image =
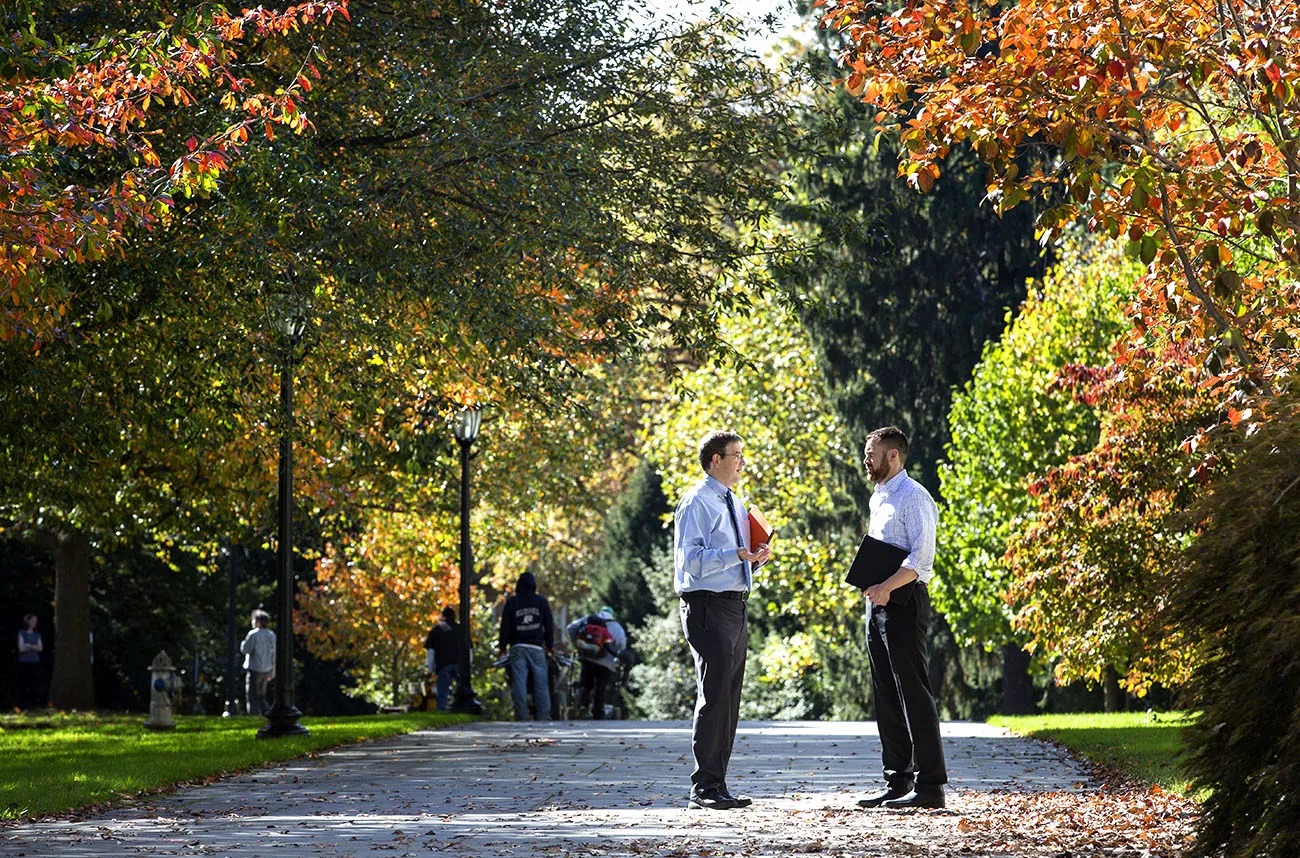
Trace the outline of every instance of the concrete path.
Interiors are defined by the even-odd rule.
[[[788,722],[742,723],[732,760],[730,786],[756,799],[749,809],[719,812],[687,808],[690,724],[682,722],[571,722],[542,726],[490,723],[417,733],[343,749],[179,792],[155,801],[78,820],[38,823],[0,830],[0,856],[243,856],[263,858],[399,856],[797,856],[802,855],[1001,854],[1010,829],[1023,827],[1031,838],[1042,827],[1024,819],[1023,803],[1006,812],[999,801],[1098,791],[1083,769],[1051,746],[1014,737],[982,723],[943,724],[951,781],[947,811],[858,811],[855,800],[876,786],[880,764],[878,740],[872,723]],[[1007,823],[989,823],[1002,812]]]

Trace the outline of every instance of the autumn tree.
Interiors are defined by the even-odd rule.
[[[0,191],[9,203],[0,214],[0,336],[4,377],[3,443],[5,456],[3,514],[45,535],[54,546],[59,644],[50,698],[59,706],[92,706],[87,588],[91,543],[87,529],[103,534],[130,534],[149,508],[167,507],[171,483],[164,477],[162,499],[147,491],[137,514],[109,512],[115,501],[128,510],[134,481],[147,468],[136,458],[148,429],[119,418],[134,398],[149,400],[141,385],[87,384],[107,355],[87,345],[91,333],[113,318],[113,302],[86,296],[74,283],[87,267],[109,263],[128,251],[132,235],[176,221],[176,200],[209,189],[252,139],[276,126],[296,132],[309,129],[299,105],[313,74],[309,24],[346,8],[342,2],[308,2],[279,11],[260,8],[232,16],[215,5],[124,33],[114,28],[86,29],[63,3],[25,3],[6,10],[5,34],[0,39],[0,144],[5,154]],[[296,75],[257,84],[244,73],[247,42],[253,55],[291,30],[300,32],[305,45]],[[175,380],[170,345],[161,356],[138,352],[163,379]],[[188,527],[183,515],[163,527],[159,544]],[[48,357],[76,354],[73,360],[53,372]],[[176,416],[158,415],[159,441]],[[206,453],[195,449],[179,455],[195,466]],[[156,281],[145,290],[158,294]]]
[[[1150,267],[1142,288],[1137,334],[1163,319],[1164,345],[1188,350],[1191,362],[1209,365],[1212,388],[1224,401],[1237,390],[1264,397],[1293,358],[1297,215],[1300,211],[1300,166],[1294,157],[1297,102],[1294,97],[1300,15],[1294,3],[1260,6],[1242,1],[1214,4],[1185,0],[1135,5],[1029,0],[991,9],[962,1],[912,2],[891,13],[869,0],[832,0],[824,18],[849,38],[844,54],[848,90],[879,110],[876,121],[897,132],[902,148],[899,172],[922,191],[933,188],[942,160],[956,145],[970,146],[989,167],[988,197],[1004,212],[1047,188],[1059,191],[1060,201],[1040,214],[1039,225],[1048,240],[1077,219],[1126,243],[1126,251]],[[1045,150],[1056,158],[1022,170],[1021,154]],[[1164,355],[1159,349],[1129,368],[1136,373]]]
[[[305,646],[317,656],[341,661],[352,671],[362,690],[388,691],[393,706],[404,701],[404,683],[416,676],[423,658],[423,640],[445,604],[453,602],[459,576],[454,571],[457,560],[457,530],[453,520],[406,514],[376,514],[369,517],[364,531],[327,545],[317,566],[314,582],[301,584],[294,632],[302,635]]]
[[[923,192],[939,177],[941,159],[955,146],[970,146],[988,166],[988,198],[1005,211],[1044,191],[1057,199],[1037,219],[1046,242],[1076,220],[1123,243],[1126,253],[1148,266],[1111,368],[1078,377],[1081,394],[1107,406],[1098,447],[1048,474],[1036,486],[1039,512],[1018,553],[1020,621],[1050,648],[1070,642],[1080,675],[1093,674],[1108,655],[1146,652],[1126,668],[1129,687],[1141,691],[1151,680],[1184,678],[1196,663],[1197,644],[1171,623],[1167,607],[1177,583],[1167,560],[1189,539],[1170,516],[1232,459],[1231,450],[1271,415],[1271,398],[1285,390],[1296,357],[1296,229],[1300,222],[1300,174],[1295,156],[1297,4],[1166,2],[1137,5],[1024,1],[991,8],[960,2],[914,2],[892,12],[866,1],[828,3],[824,21],[848,35],[844,56],[847,89],[877,110],[876,121],[901,141],[900,173]],[[1041,166],[1024,170],[1020,159],[1032,152]]]
[[[286,356],[276,328],[286,304],[296,305],[305,323],[296,362],[300,482],[305,516],[352,515],[370,508],[445,509],[455,505],[448,469],[433,466],[447,417],[468,400],[558,412],[585,373],[645,346],[670,360],[717,346],[714,306],[744,297],[718,288],[720,268],[755,251],[735,227],[762,219],[782,190],[779,180],[759,168],[798,136],[786,119],[783,83],[724,45],[731,25],[717,20],[676,33],[631,33],[620,17],[552,2],[489,10],[477,3],[357,4],[351,25],[336,34],[304,106],[319,132],[309,140],[271,130],[275,140],[242,149],[241,169],[172,199],[176,215],[131,227],[124,255],[42,271],[39,286],[69,296],[60,335],[9,344],[0,360],[5,378],[3,511],[18,522],[76,532],[85,551],[117,538],[176,548],[211,549],[219,533],[260,541],[271,531],[266,494],[282,424],[274,406],[277,370]],[[249,38],[257,60],[239,67],[258,86],[297,82],[307,36],[293,33],[287,43]],[[161,139],[188,141],[184,117],[171,111]],[[599,530],[568,506],[552,518]],[[574,582],[595,541],[568,559]],[[213,123],[225,108],[216,94],[202,103]],[[74,31],[76,39],[92,45],[103,33]]]
[[[300,73],[272,91],[259,88],[239,68],[245,40],[263,41],[307,25],[346,10],[346,0],[311,0],[278,11],[259,7],[234,16],[216,4],[204,4],[149,29],[128,33],[83,33],[55,22],[75,17],[62,3],[21,3],[6,12],[0,46],[0,149],[5,155],[0,190],[7,205],[0,212],[0,307],[0,340],[57,337],[70,311],[71,296],[41,275],[54,263],[92,261],[122,252],[132,230],[168,219],[176,196],[210,188],[254,132],[272,134],[273,125],[300,132],[309,126],[301,110],[302,97],[311,85],[313,50],[300,55]],[[201,99],[218,95],[227,118],[182,142],[170,138],[171,151],[159,148],[158,135],[168,116],[205,113]],[[66,180],[82,171],[86,162],[113,160],[115,169],[99,171],[92,183]]]
[[[908,432],[913,445],[909,460],[914,472],[933,492],[939,487],[936,468],[947,440],[946,416],[952,388],[967,380],[986,342],[1001,331],[1005,311],[1023,300],[1026,280],[1041,274],[1048,260],[1034,238],[1031,212],[1025,209],[1004,215],[981,203],[984,193],[982,164],[963,148],[952,151],[944,160],[944,178],[928,196],[919,196],[896,180],[897,142],[886,136],[873,135],[859,105],[844,92],[824,91],[801,117],[807,128],[827,137],[826,145],[790,165],[802,205],[791,205],[784,210],[784,219],[816,236],[815,250],[778,269],[778,280],[787,291],[807,297],[799,315],[812,340],[833,407],[857,438],[882,425],[899,425]],[[843,478],[851,484],[865,515],[866,484],[857,465]],[[820,68],[827,82],[835,75],[829,60]]]

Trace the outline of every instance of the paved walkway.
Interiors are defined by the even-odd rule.
[[[877,785],[880,748],[873,723],[763,722],[741,724],[731,765],[730,787],[756,799],[749,809],[721,812],[688,808],[689,724],[682,722],[568,722],[532,729],[509,723],[479,723],[462,728],[421,732],[344,749],[178,792],[155,801],[78,820],[41,823],[0,830],[0,856],[179,856],[212,855],[270,858],[390,856],[681,856],[916,855],[955,851],[955,835],[987,827],[989,805],[1011,796],[1097,791],[1083,769],[1049,745],[1017,738],[984,724],[950,723],[942,725],[951,778],[947,811],[858,811],[854,800]],[[961,851],[966,854],[1006,854],[993,840],[974,838]]]

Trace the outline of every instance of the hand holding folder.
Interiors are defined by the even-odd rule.
[[[845,580],[851,586],[864,591],[868,588],[884,582],[897,571],[910,552],[906,550],[866,535],[862,541]],[[910,598],[915,588],[915,580],[894,590],[890,595],[890,603],[906,603]]]

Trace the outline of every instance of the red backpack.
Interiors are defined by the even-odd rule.
[[[592,657],[602,655],[606,646],[613,644],[613,636],[604,623],[596,621],[593,617],[577,634],[576,647],[580,655]]]

